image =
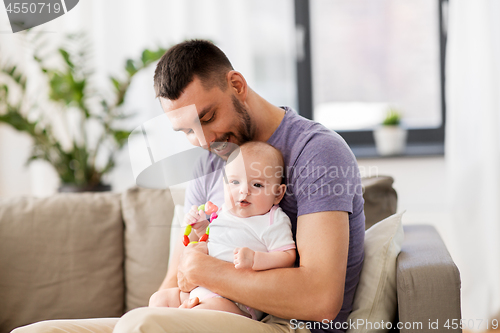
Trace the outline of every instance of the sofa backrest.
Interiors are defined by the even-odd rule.
[[[394,179],[389,176],[377,176],[373,177],[361,178],[364,191],[363,196],[365,203],[364,202],[365,222],[365,230],[369,229],[374,224],[382,220],[391,215],[395,214],[397,210],[397,194],[393,186]]]
[[[149,298],[159,287],[165,276],[168,266],[170,235],[171,227],[174,211],[174,202],[170,190],[155,190],[136,188],[132,188],[123,193],[122,197],[123,217],[125,229],[124,237],[125,253],[124,271],[125,275],[125,311],[142,306],[147,306]]]
[[[0,201],[0,332],[10,332],[13,328],[46,319],[107,317],[115,317],[123,314],[124,304],[123,246],[123,227],[119,194],[108,193],[94,194],[60,194],[47,198],[28,198],[24,197]]]

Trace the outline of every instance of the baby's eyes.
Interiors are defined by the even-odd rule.
[[[239,185],[241,183],[237,180],[231,180],[230,179],[229,184],[235,185]],[[260,188],[264,187],[264,185],[259,183],[255,183],[254,182],[253,187]]]

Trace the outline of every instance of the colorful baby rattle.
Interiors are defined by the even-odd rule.
[[[205,204],[201,205],[198,207],[198,211],[203,211],[208,215],[210,215],[209,222],[210,223],[219,216],[217,215],[218,207],[210,201],[209,201]],[[188,237],[190,234],[192,230],[192,225],[187,225],[185,231],[183,238],[183,244],[186,246],[191,243],[197,243],[197,241],[190,242]],[[199,242],[205,242],[208,240],[209,234],[209,227],[207,226],[205,234],[199,239]]]

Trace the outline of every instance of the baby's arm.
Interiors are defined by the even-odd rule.
[[[285,250],[287,251],[262,252],[254,251],[245,247],[243,248],[236,248],[234,251],[234,260],[235,268],[239,269],[248,268],[255,270],[264,270],[276,268],[293,267],[296,256],[295,249]]]

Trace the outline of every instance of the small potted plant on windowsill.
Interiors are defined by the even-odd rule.
[[[386,116],[381,126],[377,127],[373,132],[377,151],[379,155],[384,156],[399,155],[404,153],[406,144],[407,130],[401,126],[401,112],[394,108],[389,108]]]

